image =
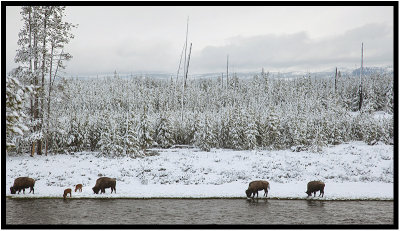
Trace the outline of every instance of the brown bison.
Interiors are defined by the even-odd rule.
[[[30,188],[30,192],[28,193],[32,192],[34,195],[34,190],[35,180],[31,178],[27,177],[19,177],[14,180],[14,185],[11,187],[10,188],[11,194],[15,194],[18,190],[18,195],[22,189],[23,191],[24,194],[25,192],[25,188]]]
[[[82,184],[77,184],[75,188],[75,192],[77,192],[79,189],[79,192],[82,192]]]
[[[268,191],[269,187],[270,189],[269,182],[265,181],[253,181],[249,183],[249,186],[247,190],[245,191],[248,198],[249,198],[252,196],[253,199],[254,197],[254,196],[256,193],[258,198],[258,191],[263,190],[264,190],[264,194],[267,198]]]
[[[68,188],[64,190],[63,198],[66,199],[66,198],[69,193],[71,198],[72,197],[71,190],[72,192],[71,188]]]
[[[114,191],[116,194],[116,179],[114,178],[105,177],[101,177],[97,179],[96,184],[93,188],[92,188],[95,194],[99,194],[98,193],[101,189],[101,193],[105,193],[105,188],[111,188],[111,193]]]
[[[318,196],[324,195],[324,190],[325,184],[323,182],[319,181],[310,181],[307,185],[307,189],[306,194],[308,195],[307,198],[313,193],[314,193],[314,197],[316,196],[316,192],[319,191],[320,191],[320,195]]]

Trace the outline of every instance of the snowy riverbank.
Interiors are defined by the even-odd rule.
[[[289,150],[273,151],[244,151],[222,150],[213,149],[209,152],[204,152],[197,149],[167,149],[155,150],[160,154],[134,159],[125,157],[119,158],[96,157],[96,153],[85,152],[68,155],[30,156],[6,156],[6,176],[7,196],[11,196],[9,189],[15,178],[22,176],[28,176],[36,179],[35,194],[29,194],[29,189],[23,194],[11,195],[17,197],[62,197],[64,188],[72,188],[79,183],[83,184],[83,191],[79,193],[72,192],[72,198],[103,198],[107,197],[130,198],[170,198],[202,198],[215,197],[219,198],[236,197],[245,197],[245,191],[250,181],[260,179],[268,180],[272,186],[267,197],[285,199],[301,199],[306,197],[305,191],[307,182],[313,180],[321,180],[326,183],[324,200],[367,199],[393,200],[393,146],[381,144],[371,146],[361,142],[354,142],[325,148],[321,153],[303,152],[293,152]],[[101,176],[115,177],[117,181],[117,194],[110,194],[110,189],[106,189],[106,194],[95,195],[91,189],[95,184],[96,179]],[[264,192],[259,192],[260,198]]]

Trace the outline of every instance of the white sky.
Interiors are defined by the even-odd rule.
[[[354,67],[360,65],[361,42],[364,42],[365,65],[393,65],[393,7],[389,6],[333,6],[318,7],[314,6],[199,6],[186,7],[182,6],[105,6],[67,6],[65,20],[80,25],[72,31],[75,37],[67,46],[67,50],[74,58],[67,63],[66,75],[78,75],[112,73],[116,70],[120,73],[141,72],[161,72],[176,73],[186,33],[186,20],[189,15],[189,40],[193,45],[189,73],[225,72],[226,68],[226,57],[229,53],[230,68],[238,72],[265,69],[270,71],[305,70],[311,71],[342,66]],[[6,44],[7,72],[17,65],[13,62],[17,48],[18,32],[22,27],[19,7],[6,6]]]

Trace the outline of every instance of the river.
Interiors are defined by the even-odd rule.
[[[364,224],[388,224],[393,225],[394,219],[394,201],[332,201],[310,200],[278,200],[274,199],[253,201],[242,199],[66,199],[14,199],[6,198],[6,224],[141,224]]]

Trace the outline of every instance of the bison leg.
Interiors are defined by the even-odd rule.
[[[322,188],[320,191],[320,196],[323,197],[324,193],[324,190]],[[321,195],[322,195],[323,196],[321,196]]]

